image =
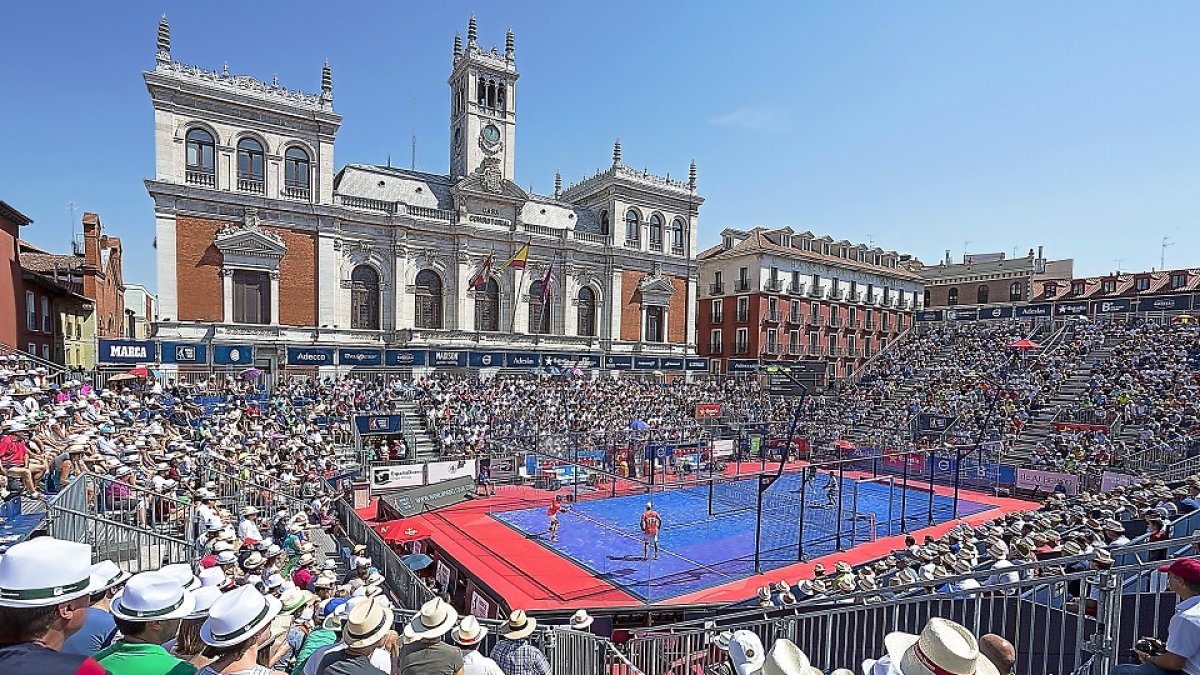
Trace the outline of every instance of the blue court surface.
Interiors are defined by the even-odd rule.
[[[495,518],[644,601],[655,602],[745,578],[753,573],[756,477],[735,481],[719,481],[714,487],[714,514],[709,516],[709,486],[705,484],[619,497],[583,500],[559,516],[560,526],[557,541],[549,541],[546,506],[494,513]],[[806,483],[804,530],[806,560],[832,553],[839,549],[838,500],[842,503],[840,543],[843,551],[870,540],[872,525],[878,538],[900,533],[902,508],[909,531],[929,526],[930,492],[889,482],[842,480],[840,493],[831,493],[830,485],[837,478],[822,474]],[[769,570],[797,563],[801,475],[792,473],[781,476],[764,494],[761,553],[762,569]],[[663,520],[659,559],[644,559],[640,517],[650,499]],[[950,520],[953,507],[951,497],[933,496],[933,524]],[[960,499],[957,512],[960,518],[995,507]]]

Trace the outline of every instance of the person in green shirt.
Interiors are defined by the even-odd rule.
[[[94,658],[112,675],[193,675],[197,670],[192,664],[176,658],[161,646],[176,635],[182,618],[191,613],[195,605],[195,598],[183,589],[178,579],[170,575],[155,571],[138,574],[129,579],[124,590],[112,600],[111,612],[122,639],[111,646],[98,652]]]
[[[335,613],[331,613],[322,620],[321,626],[308,634],[296,656],[295,663],[290,675],[302,675],[308,661],[318,649],[334,644],[340,640],[342,628],[342,619]]]

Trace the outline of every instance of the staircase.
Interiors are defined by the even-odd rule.
[[[47,360],[4,343],[0,343],[0,356],[6,356],[17,360],[16,366],[10,363],[9,370],[26,370],[40,368],[45,368],[47,372],[44,378],[45,384],[55,383],[61,384],[68,379],[68,371],[63,365]]]
[[[421,461],[432,461],[440,458],[437,443],[431,434],[425,428],[421,411],[419,405],[413,401],[404,400],[396,403],[396,409],[402,416],[402,425],[406,441],[410,450],[409,459]]]

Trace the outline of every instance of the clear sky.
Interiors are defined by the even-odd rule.
[[[409,165],[411,135],[417,136],[416,167],[428,171],[448,171],[448,78],[453,34],[476,12],[482,44],[502,46],[506,27],[515,29],[518,69],[517,182],[550,193],[556,169],[568,184],[610,162],[613,138],[621,137],[626,164],[682,179],[693,157],[699,165],[701,246],[714,243],[723,227],[791,226],[911,253],[929,262],[951,252],[1024,251],[1041,243],[1050,257],[1074,257],[1079,275],[1158,267],[1164,235],[1168,268],[1200,264],[1200,3],[1194,2],[599,2],[207,2],[5,2],[1,8],[4,104],[0,105],[0,197],[36,220],[23,234],[37,244],[66,251],[71,227],[67,202],[93,212],[124,242],[126,280],[154,286],[152,206],[142,183],[153,170],[153,114],[140,73],[153,65],[158,16],[168,13],[176,61],[279,81],[287,87],[317,92],[323,58],[333,65],[335,109],[345,117],[335,150],[335,161]]]

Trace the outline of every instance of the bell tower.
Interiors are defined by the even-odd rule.
[[[448,82],[451,89],[450,144],[450,178],[455,180],[471,174],[482,167],[496,167],[502,179],[513,180],[515,136],[515,85],[519,76],[515,64],[514,34],[510,28],[507,32],[503,54],[494,46],[487,50],[478,45],[476,20],[473,14],[469,21],[465,48],[460,34],[455,35],[453,51],[453,70]]]

